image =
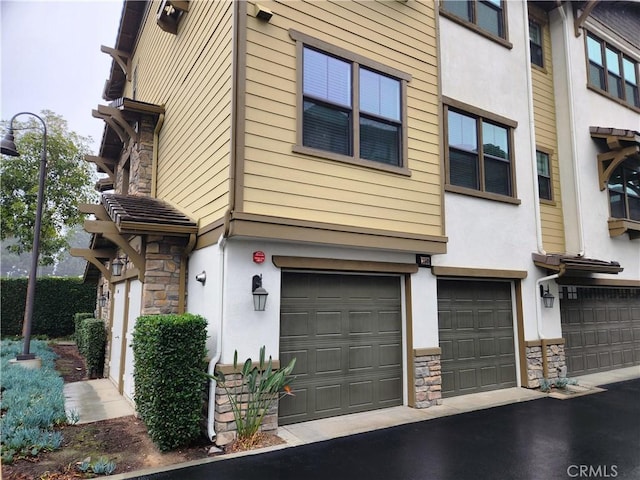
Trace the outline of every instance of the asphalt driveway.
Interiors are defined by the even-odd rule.
[[[199,479],[250,480],[360,480],[424,480],[509,480],[513,479],[540,480],[594,478],[640,479],[640,379],[603,386],[607,391],[564,400],[545,398],[380,430],[266,453],[215,461],[191,467],[136,478],[160,480]]]

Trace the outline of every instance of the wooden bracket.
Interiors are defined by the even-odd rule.
[[[113,59],[120,67],[125,75],[127,81],[131,81],[131,58],[129,53],[102,45],[101,47],[101,52],[109,54]]]
[[[88,162],[94,163],[104,171],[109,177],[111,181],[116,182],[115,171],[114,167],[116,162],[112,159],[97,156],[89,155],[85,155],[84,159]]]

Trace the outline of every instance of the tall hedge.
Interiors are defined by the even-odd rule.
[[[94,311],[96,299],[96,286],[89,284],[84,284],[81,279],[69,278],[42,277],[37,279],[32,324],[32,335],[47,335],[51,337],[61,337],[73,334],[75,329],[74,320],[74,313],[79,312]],[[0,282],[0,306],[2,313],[2,321],[0,327],[0,335],[21,335],[24,313],[28,280],[26,278],[10,279],[2,278]]]
[[[133,337],[135,395],[136,408],[147,427],[150,437],[161,450],[165,451],[188,445],[200,435],[200,425],[203,397],[203,390],[206,383],[205,371],[206,339],[206,320],[201,316],[190,314],[181,315],[151,315],[139,317],[136,321]]]

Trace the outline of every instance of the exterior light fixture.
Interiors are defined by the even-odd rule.
[[[546,291],[542,285],[540,285],[540,295],[543,301],[544,307],[547,308],[553,308],[555,298],[553,294],[550,293],[548,285],[546,289]]]
[[[268,22],[270,21],[273,15],[272,11],[262,5],[256,3],[255,8],[255,17],[263,21]]]
[[[115,276],[119,276],[122,274],[124,265],[127,258],[128,257],[117,257],[112,261],[111,266],[111,270],[113,275]]]
[[[107,290],[107,292],[101,295],[99,299],[99,304],[101,308],[104,308],[106,305],[109,297],[109,293]]]
[[[201,273],[196,275],[195,277],[196,281],[200,282],[204,286],[206,282],[206,273],[207,272],[203,271]]]
[[[13,124],[16,117],[22,115],[30,115],[38,119],[43,124],[43,145],[41,155],[39,174],[39,180],[37,196],[37,203],[32,250],[31,266],[28,280],[27,293],[22,334],[24,339],[23,354],[15,356],[17,361],[25,360],[35,360],[35,354],[30,353],[30,345],[33,314],[35,298],[35,293],[40,241],[45,184],[47,161],[47,130],[45,121],[39,116],[30,112],[21,112],[14,115],[9,122],[8,131],[1,141],[0,153],[6,155],[15,157],[20,155],[16,147],[14,139]]]
[[[262,275],[254,275],[252,279],[252,290],[254,306],[254,311],[263,311],[265,310],[268,293],[262,286]]]

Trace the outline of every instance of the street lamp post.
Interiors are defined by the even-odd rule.
[[[45,121],[39,116],[30,112],[21,112],[14,115],[10,120],[8,131],[1,141],[1,153],[10,156],[19,156],[14,140],[13,129],[13,123],[16,117],[23,115],[30,115],[36,118],[42,122],[43,128],[43,147],[41,157],[39,173],[39,183],[37,195],[37,203],[32,252],[31,265],[28,279],[27,294],[22,335],[24,339],[23,353],[15,358],[19,361],[22,360],[31,360],[35,359],[35,354],[30,353],[30,345],[32,324],[35,296],[40,240],[45,184],[47,161],[46,151],[47,145],[47,130]]]

